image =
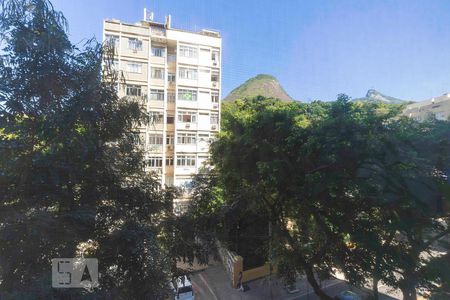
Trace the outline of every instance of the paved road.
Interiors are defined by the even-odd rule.
[[[219,300],[218,296],[217,296],[216,292],[210,285],[201,273],[197,273],[199,274],[194,275],[192,279],[193,283],[194,291],[195,291],[196,299],[201,300]]]

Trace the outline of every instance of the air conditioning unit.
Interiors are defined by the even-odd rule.
[[[190,128],[190,124],[186,124],[185,127],[186,128]]]
[[[217,82],[212,82],[212,86],[215,87],[217,87]]]
[[[218,104],[213,104],[213,109],[218,109]]]
[[[168,150],[173,150],[173,145],[169,144],[171,145],[168,145]]]
[[[217,129],[217,125],[212,125],[211,128],[212,130],[216,130]]]
[[[217,66],[218,63],[215,61],[213,61],[213,66]]]

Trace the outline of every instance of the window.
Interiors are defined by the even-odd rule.
[[[163,112],[149,112],[149,123],[152,124],[159,124],[163,123],[163,116],[164,118]]]
[[[167,134],[166,137],[166,144],[169,145],[173,145],[174,143],[174,135],[172,134]]]
[[[168,92],[167,96],[168,98],[168,102],[175,102],[175,99],[176,97],[174,92]]]
[[[176,77],[175,73],[168,73],[168,82],[171,83],[175,82],[176,78]]]
[[[166,159],[166,166],[173,166],[174,162],[174,160],[173,156],[167,156]]]
[[[193,58],[197,58],[198,56],[197,48],[196,47],[184,46],[180,46],[179,51],[179,55],[184,57]]]
[[[162,166],[162,157],[149,157],[147,161],[147,166],[153,168],[163,167]]]
[[[178,114],[178,120],[179,122],[190,123],[196,123],[197,121],[197,114],[194,112],[183,111],[179,111]]]
[[[213,124],[218,124],[219,122],[219,115],[217,114],[211,114],[210,119],[210,123]]]
[[[219,73],[217,72],[212,72],[211,75],[211,81],[214,82],[218,82],[219,80]]]
[[[142,49],[142,41],[134,38],[129,38],[128,41],[128,48],[134,51],[141,51]]]
[[[219,93],[217,92],[212,92],[211,95],[211,102],[216,103],[220,102],[219,101]]]
[[[160,90],[152,89],[150,91],[150,100],[163,101],[164,101],[164,90]]]
[[[142,64],[138,63],[128,63],[127,66],[127,71],[131,73],[142,73]]]
[[[162,145],[163,143],[163,135],[161,134],[151,133],[148,135],[149,139],[148,144],[151,145]]]
[[[144,133],[134,132],[132,134],[133,144],[137,146],[141,146],[145,144],[145,135]]]
[[[152,47],[151,52],[152,52],[152,56],[157,57],[164,57],[165,55],[165,48],[159,47]]]
[[[196,134],[194,133],[178,133],[177,138],[177,144],[195,144],[196,142]]]
[[[175,62],[176,60],[176,55],[174,54],[168,54],[168,60],[167,58],[168,62]]]
[[[127,85],[126,88],[126,95],[129,96],[141,96],[142,94],[142,88],[141,86],[133,85]]]
[[[167,124],[174,124],[174,122],[175,116],[173,115],[167,115],[166,122],[167,120]]]
[[[195,167],[196,161],[195,155],[180,155],[178,156],[177,157],[177,166],[191,166]]]
[[[197,101],[197,91],[195,90],[179,89],[178,92],[178,99],[180,100],[193,101]]]
[[[152,67],[151,70],[151,78],[158,79],[164,79],[164,70],[165,69],[161,68]]]
[[[219,53],[218,51],[214,51],[211,53],[211,57],[212,61],[217,62],[219,59]]]
[[[105,39],[106,43],[107,43],[111,45],[116,48],[119,47],[119,36],[113,35],[105,35]]]
[[[180,68],[179,71],[179,77],[183,79],[186,79],[197,80],[198,76],[198,73],[196,69],[182,68]]]

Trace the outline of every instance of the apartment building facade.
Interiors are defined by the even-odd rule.
[[[219,133],[220,115],[221,83],[221,53],[222,41],[219,32],[208,30],[193,32],[171,28],[171,17],[167,16],[164,23],[145,20],[135,24],[130,24],[115,20],[104,20],[103,39],[114,43],[115,50],[114,68],[118,70],[124,80],[118,84],[118,93],[120,97],[130,97],[138,100],[149,117],[149,124],[134,129],[135,144],[144,150],[147,170],[156,173],[162,185],[184,187],[187,194],[193,178],[201,169],[209,158],[209,143]],[[182,197],[175,202],[175,211],[183,210],[186,205],[186,197]]]
[[[450,120],[450,93],[446,93],[441,96],[435,97],[419,102],[407,105],[402,114],[415,119],[419,121],[423,121],[432,114],[436,119],[441,120]]]

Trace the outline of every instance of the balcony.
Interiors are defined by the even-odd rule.
[[[146,107],[148,102],[148,98],[147,95],[143,94],[144,95],[136,96],[126,96],[130,101],[137,102],[141,105]]]
[[[162,167],[151,167],[147,166],[145,169],[146,172],[150,172],[154,173],[158,175],[162,175],[163,171],[162,173]]]
[[[155,152],[159,153],[163,153],[162,152],[163,147],[162,144],[149,144],[147,147],[147,151],[155,153]]]
[[[176,126],[176,129],[182,129],[193,130],[197,130],[198,126],[197,123],[190,123],[178,122]]]
[[[177,146],[177,152],[190,153],[195,153],[197,150],[197,144],[185,144],[177,143],[176,148]]]
[[[194,166],[176,166],[176,174],[179,175],[191,175],[196,173],[196,167]]]

